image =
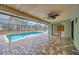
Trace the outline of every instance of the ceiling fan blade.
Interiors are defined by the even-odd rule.
[[[42,17],[45,18],[49,18],[47,17]]]
[[[49,17],[46,19],[49,20]]]
[[[49,17],[43,17],[44,19],[49,20]]]

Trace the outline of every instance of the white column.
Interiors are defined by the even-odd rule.
[[[50,24],[52,23],[48,24],[48,37],[49,39],[52,38],[52,30],[53,32],[52,28],[52,24]]]
[[[71,38],[71,22],[70,21],[66,21],[64,24],[64,29],[65,37],[67,38]]]
[[[77,21],[75,18],[74,23],[74,43],[78,50],[79,52],[79,19],[77,17]]]

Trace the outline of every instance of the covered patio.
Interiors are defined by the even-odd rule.
[[[12,4],[0,4],[0,21],[2,25],[0,25],[1,28],[0,29],[1,30],[0,33],[0,44],[1,48],[0,49],[2,50],[1,53],[0,54],[8,54],[23,55],[25,54],[26,55],[30,54],[35,55],[33,54],[38,55],[42,55],[40,54],[47,55],[72,55],[77,54],[78,56],[79,52],[79,41],[78,37],[79,39],[78,33],[79,35],[79,25],[78,27],[79,23],[78,19],[79,11],[78,13],[79,8],[78,7],[79,5],[64,5],[66,4],[61,5],[45,4],[44,5],[42,4],[14,4],[10,5]],[[19,34],[24,33],[27,32],[45,32],[41,35],[39,35],[27,37],[19,41],[14,42],[4,43],[5,42],[6,42],[4,37],[1,35],[14,34]],[[4,16],[2,20],[1,16],[2,18],[2,14],[7,15],[9,15],[5,17],[7,19],[8,17],[8,20],[4,20],[4,18]],[[2,43],[5,46],[3,47],[2,48]],[[3,51],[3,49],[4,49],[6,50]],[[3,52],[7,51],[6,52],[6,53]]]

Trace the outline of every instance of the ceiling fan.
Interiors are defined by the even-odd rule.
[[[54,11],[50,12],[49,14],[46,14],[48,15],[43,18],[46,19],[48,20],[51,19],[56,19],[56,17],[58,17],[60,15],[61,11]]]

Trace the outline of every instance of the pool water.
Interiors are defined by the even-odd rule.
[[[43,32],[27,32],[27,33],[15,34],[6,35],[8,36],[6,37],[10,40],[17,40],[25,36],[34,35],[41,34]]]

